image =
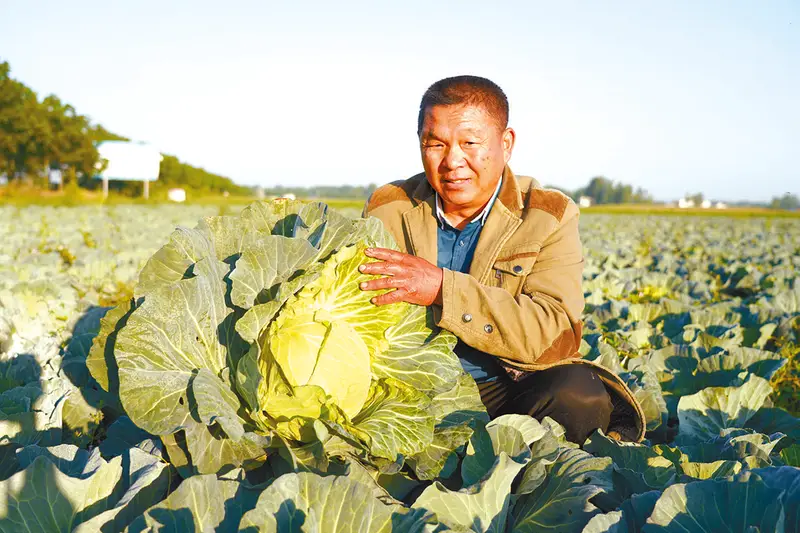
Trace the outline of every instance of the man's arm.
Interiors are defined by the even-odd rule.
[[[584,304],[582,286],[583,260],[578,230],[578,208],[571,201],[556,228],[542,245],[536,263],[524,282],[522,293],[517,298],[502,288],[485,286],[468,274],[438,268],[421,258],[389,250],[368,250],[367,255],[381,261],[363,265],[361,271],[368,274],[387,276],[362,284],[363,290],[396,289],[373,299],[378,306],[403,301],[420,305],[435,305],[438,326],[451,331],[465,343],[481,351],[522,363],[548,364],[575,355],[580,344],[581,332],[580,318]]]
[[[546,364],[573,356],[579,349],[582,328],[580,318],[584,304],[581,282],[584,264],[578,230],[578,210],[574,203],[570,202],[558,226],[543,244],[533,268],[524,281],[522,295],[515,297],[504,289],[482,285],[468,274],[444,270],[442,291],[442,314],[438,321],[438,325],[451,331],[465,343],[479,350],[511,360],[529,364],[533,363]]]

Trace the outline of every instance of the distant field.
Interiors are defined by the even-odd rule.
[[[800,211],[786,211],[752,207],[732,207],[724,209],[703,209],[699,208],[683,209],[661,205],[639,204],[622,204],[620,205],[603,205],[581,208],[582,213],[593,214],[650,215],[721,217],[744,218],[800,218]],[[11,205],[19,207],[30,205],[68,206],[89,205],[175,205],[158,195],[154,195],[149,199],[112,194],[104,201],[97,191],[81,190],[75,193],[53,192],[30,194],[4,195],[0,189],[0,205]],[[257,200],[253,197],[210,195],[206,194],[202,195],[190,191],[185,205],[217,206],[224,209],[224,206],[242,206]],[[337,209],[345,210],[351,213],[355,210],[361,211],[365,202],[365,198],[316,198],[312,201],[322,201]]]
[[[621,205],[603,205],[581,208],[582,213],[608,214],[653,215],[696,216],[730,217],[739,218],[756,218],[760,217],[773,218],[800,218],[800,211],[788,211],[751,207],[732,207],[724,209],[711,209],[693,208],[683,209],[675,207],[669,207],[661,205],[635,204],[623,204]]]
[[[146,200],[141,197],[133,197],[112,193],[104,200],[99,192],[80,189],[76,191],[52,191],[28,190],[11,193],[0,188],[0,205],[6,205],[20,207],[29,206],[53,206],[126,205],[177,205],[167,200],[164,192],[152,193],[150,198]],[[187,191],[187,200],[184,205],[219,206],[241,206],[256,201],[256,197],[246,196],[223,196],[218,194],[214,195]],[[322,201],[337,209],[362,209],[365,201],[363,198],[336,198],[332,199],[322,198],[314,201]]]
[[[623,205],[605,205],[581,208],[581,213],[593,214],[646,215],[700,216],[744,218],[800,218],[800,211],[786,211],[763,208],[747,208],[737,207],[722,209],[704,209],[700,208],[682,209],[659,205],[625,204]],[[363,209],[364,199],[322,199],[336,209]]]

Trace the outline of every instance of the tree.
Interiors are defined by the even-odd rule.
[[[64,176],[69,176],[73,179],[93,174],[95,165],[99,158],[91,133],[92,127],[87,117],[76,113],[75,109],[71,105],[62,103],[60,99],[54,95],[49,95],[41,102],[50,129],[49,142],[42,155],[45,159],[46,171],[51,168],[64,170]]]
[[[800,199],[797,195],[787,192],[783,196],[779,197],[774,197],[770,205],[771,209],[794,210],[800,209]]]
[[[27,171],[41,171],[41,161],[36,160],[37,153],[40,157],[49,138],[49,130],[40,109],[36,93],[10,77],[10,65],[4,61],[0,66],[0,138],[0,168],[12,179],[21,177]]]
[[[64,103],[53,94],[40,101],[35,92],[11,77],[11,71],[8,63],[3,61],[0,65],[0,130],[3,134],[0,143],[0,168],[13,179],[26,179],[31,182],[37,178],[47,179],[50,168],[57,168],[70,174],[83,175],[91,172],[98,158],[98,154],[91,137],[92,127],[87,117],[78,114],[72,106]]]
[[[593,177],[587,186],[576,190],[570,195],[576,202],[583,196],[591,197],[594,204],[651,203],[652,199],[646,191],[640,188],[635,189],[630,185],[619,183],[615,183],[606,177],[600,176]]]
[[[695,206],[701,206],[704,200],[704,196],[703,193],[699,192],[691,195],[687,193],[685,196],[685,198],[693,202]]]

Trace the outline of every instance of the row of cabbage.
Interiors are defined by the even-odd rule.
[[[800,530],[800,422],[772,404],[770,381],[800,344],[800,284],[795,283],[800,247],[800,224],[790,222],[627,217],[584,217],[582,231],[587,260],[584,356],[600,362],[626,378],[648,414],[648,441],[625,445],[596,432],[582,448],[566,441],[557,422],[512,415],[489,422],[473,383],[453,356],[454,336],[437,330],[425,310],[402,305],[376,310],[357,289],[363,247],[393,245],[379,222],[343,218],[320,204],[257,203],[235,216],[203,218],[203,209],[108,208],[0,210],[3,231],[14,244],[0,254],[0,366],[0,531],[443,531],[637,531]],[[98,304],[138,278],[134,298],[112,309]]]
[[[89,414],[99,420],[101,413],[90,406],[68,375],[72,366],[66,344],[70,340],[73,347],[90,345],[93,335],[91,322],[103,311],[97,307],[129,294],[142,267],[176,225],[195,224],[197,218],[214,213],[206,208],[169,209],[121,206],[113,207],[52,208],[48,207],[0,208],[0,364],[0,443],[52,445],[67,442],[87,446],[94,436],[83,421]],[[11,454],[13,449],[3,445],[1,453]],[[10,462],[3,461],[3,467],[10,468]]]

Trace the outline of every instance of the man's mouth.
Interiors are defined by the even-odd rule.
[[[455,192],[459,192],[468,190],[471,185],[471,178],[464,178],[462,179],[447,179],[442,181],[442,187],[444,191]]]

